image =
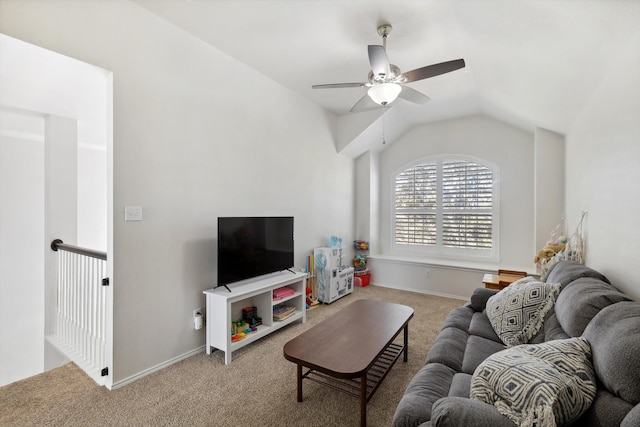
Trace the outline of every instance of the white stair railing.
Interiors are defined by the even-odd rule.
[[[100,385],[104,385],[104,378],[108,373],[106,353],[106,327],[107,287],[109,283],[106,273],[106,253],[67,244],[56,238],[50,246],[54,251],[58,251],[57,316],[56,332],[47,337],[48,341],[83,370]]]

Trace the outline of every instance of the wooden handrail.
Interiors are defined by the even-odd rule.
[[[106,252],[96,250],[77,246],[69,244],[65,244],[61,239],[56,239],[51,242],[51,249],[54,251],[62,250],[87,256],[107,261],[107,256]]]

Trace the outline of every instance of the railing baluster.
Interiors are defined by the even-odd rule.
[[[96,381],[100,383],[102,369],[106,367],[106,287],[102,285],[102,280],[105,276],[106,268],[106,253],[82,248],[66,244],[59,240],[55,240],[51,245],[52,249],[60,252],[58,262],[57,329],[52,341],[68,358],[72,360]]]
[[[97,294],[96,292],[97,286],[91,286],[88,288],[89,296],[89,301],[90,307],[88,315],[88,327],[87,325],[88,335],[87,350],[90,360],[95,360],[96,353],[95,352],[95,341],[94,318],[96,310],[95,302]],[[93,259],[89,259],[89,282],[94,283],[98,283],[95,279],[95,272],[96,266]]]

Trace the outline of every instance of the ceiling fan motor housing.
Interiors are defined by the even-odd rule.
[[[390,66],[390,71],[389,75],[382,78],[375,76],[371,70],[368,75],[368,80],[370,84],[375,84],[392,81],[396,81],[397,78],[401,76],[401,72],[400,68],[393,64],[389,64]]]

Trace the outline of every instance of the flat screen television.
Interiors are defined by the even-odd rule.
[[[217,286],[225,286],[231,283],[292,268],[294,264],[294,217],[218,217],[218,247]]]

